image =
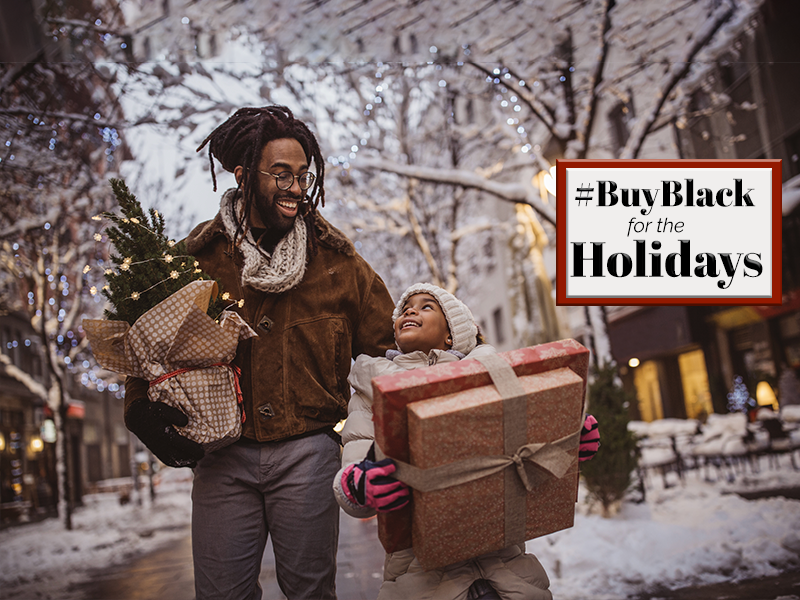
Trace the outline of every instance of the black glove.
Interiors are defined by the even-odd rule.
[[[178,409],[161,402],[152,402],[147,399],[143,398],[133,401],[128,407],[125,418],[128,427],[145,445],[151,452],[165,464],[172,467],[187,467],[194,468],[199,460],[205,455],[202,445],[179,434],[172,425],[183,427],[188,424],[188,417]]]

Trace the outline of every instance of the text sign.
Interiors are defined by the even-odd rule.
[[[781,169],[780,160],[661,160],[558,160],[557,165],[557,303],[569,305],[696,304],[781,304]]]

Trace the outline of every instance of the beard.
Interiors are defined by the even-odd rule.
[[[304,198],[299,198],[287,191],[278,193],[271,199],[264,195],[258,190],[254,190],[254,204],[253,208],[257,211],[267,231],[273,236],[282,236],[289,232],[294,226],[295,219],[302,216],[304,212]],[[281,212],[277,205],[279,200],[285,200],[298,203],[298,210],[296,215],[292,217],[288,217]]]

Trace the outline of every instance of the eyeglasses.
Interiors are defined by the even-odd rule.
[[[289,190],[294,184],[295,177],[292,172],[286,171],[282,172],[276,175],[265,171],[258,171],[260,174],[269,175],[275,178],[277,187],[281,190]],[[308,190],[313,184],[315,180],[315,175],[308,171],[296,177],[301,190]]]

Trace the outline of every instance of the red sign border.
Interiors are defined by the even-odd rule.
[[[781,159],[737,159],[733,160],[707,159],[557,159],[556,164],[556,250],[556,304],[560,306],[590,306],[594,305],[633,306],[645,305],[656,306],[679,305],[780,305],[782,301],[782,170]],[[602,167],[611,168],[675,168],[681,166],[692,168],[768,168],[772,171],[772,298],[744,298],[740,297],[720,298],[647,298],[640,297],[620,298],[568,298],[566,292],[567,258],[566,235],[566,169]]]

